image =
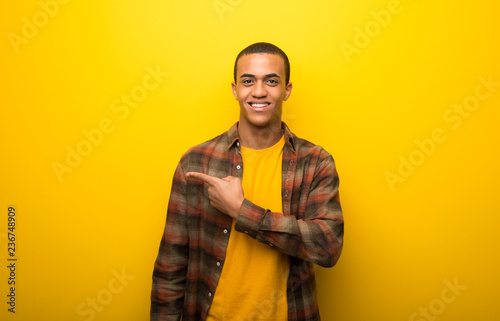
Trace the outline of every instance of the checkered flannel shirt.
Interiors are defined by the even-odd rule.
[[[166,224],[153,274],[153,284],[151,296],[151,320],[166,320],[198,321],[205,320],[212,301],[223,266],[230,233],[243,233],[290,256],[290,267],[287,282],[288,321],[305,321],[320,320],[316,296],[316,289],[313,263],[325,267],[334,266],[341,254],[343,243],[343,220],[338,191],[339,181],[333,157],[322,148],[296,136],[282,122],[282,128],[286,141],[283,152],[282,169],[282,189],[283,213],[272,212],[245,199],[236,218],[235,231],[231,231],[232,218],[211,206],[208,198],[207,187],[203,182],[192,179],[186,180],[185,172],[200,172],[220,178],[231,176],[242,178],[243,165],[236,122],[227,132],[206,142],[191,148],[183,155],[174,174],[167,214]]]

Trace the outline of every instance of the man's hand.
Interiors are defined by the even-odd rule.
[[[221,179],[219,178],[196,172],[186,172],[186,178],[194,178],[203,181],[209,185],[208,190],[210,204],[222,212],[227,214],[232,217],[236,218],[244,198],[243,190],[240,179],[236,177],[230,176]]]

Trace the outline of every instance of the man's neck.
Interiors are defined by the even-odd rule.
[[[277,121],[266,127],[260,127],[250,126],[243,122],[240,122],[238,126],[238,131],[241,145],[248,148],[255,149],[264,149],[272,146],[276,144],[281,138],[283,134],[281,126],[281,121]]]

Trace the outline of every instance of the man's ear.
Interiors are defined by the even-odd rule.
[[[233,95],[234,96],[237,101],[238,99],[238,97],[236,89],[236,83],[234,82],[231,83]]]
[[[292,87],[293,87],[291,82],[290,82],[286,85],[284,99],[282,100],[286,101],[289,97],[291,95]]]

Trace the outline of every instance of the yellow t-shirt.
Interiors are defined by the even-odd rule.
[[[234,230],[235,221],[234,219],[227,249],[226,258],[208,315],[207,321],[248,321],[253,320],[280,321],[288,320],[288,311],[286,295],[289,266],[289,257],[266,244],[261,243],[247,235]],[[258,205],[274,212],[282,212],[281,184],[282,180],[282,157],[285,140],[283,136],[278,143],[266,149],[257,150],[241,147],[241,152],[243,160],[243,173],[242,184],[245,198]]]

